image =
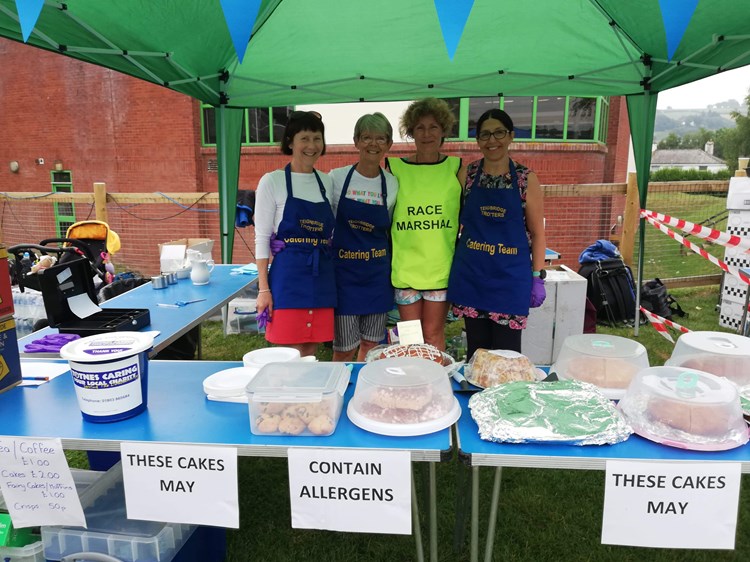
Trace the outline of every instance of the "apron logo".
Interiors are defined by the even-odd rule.
[[[387,249],[379,249],[373,248],[369,250],[353,250],[339,249],[338,254],[338,259],[353,260],[359,260],[368,261],[372,258],[383,258],[387,257]]]
[[[506,213],[506,209],[505,208],[493,205],[480,206],[480,211],[482,215],[487,217],[494,218],[504,218]]]
[[[353,219],[349,219],[348,223],[351,229],[355,230],[359,230],[368,233],[374,232],[374,225],[365,221]]]
[[[301,219],[299,222],[302,229],[306,230],[311,232],[322,233],[324,228],[324,224],[319,221],[311,219]]]
[[[497,251],[498,254],[509,255],[518,255],[518,248],[514,247],[506,246],[500,243],[496,244],[485,242],[481,242],[467,238],[466,245],[467,248],[473,250],[487,253],[491,256],[494,256]]]

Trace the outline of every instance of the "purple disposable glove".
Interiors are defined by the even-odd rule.
[[[532,284],[530,306],[532,308],[536,308],[542,306],[545,300],[546,296],[546,292],[544,284],[544,280],[538,277],[532,277]]]
[[[270,250],[272,256],[275,256],[280,252],[285,249],[285,241],[276,239],[277,233],[272,233],[270,240]]]
[[[268,311],[268,307],[261,312],[261,313],[256,316],[256,320],[258,329],[264,329],[267,325],[270,320]]]
[[[70,342],[80,338],[80,336],[76,334],[50,334],[29,343],[24,346],[24,351],[28,353],[44,352],[49,353],[57,353],[65,345]]]

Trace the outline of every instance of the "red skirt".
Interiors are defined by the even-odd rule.
[[[318,308],[306,309],[274,309],[271,320],[267,324],[265,337],[268,342],[282,345],[312,343],[332,341],[334,328],[334,308]]]

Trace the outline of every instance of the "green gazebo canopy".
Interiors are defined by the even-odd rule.
[[[427,96],[444,97],[518,95],[627,95],[638,170],[644,172],[649,168],[657,92],[750,63],[750,11],[742,0],[377,0],[71,0],[63,4],[49,0],[0,0],[0,36],[113,69],[176,90],[216,106],[220,176],[222,257],[230,260],[239,162],[240,112],[234,108],[335,102],[405,100]],[[639,173],[640,203],[645,204],[647,174]]]

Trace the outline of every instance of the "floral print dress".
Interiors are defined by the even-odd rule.
[[[471,307],[454,304],[452,308],[453,314],[458,318],[470,318],[489,319],[498,324],[508,326],[512,329],[526,329],[527,316],[508,314],[481,310]],[[483,170],[478,182],[481,187],[495,189],[513,189],[510,173],[498,176],[488,175]],[[531,171],[526,167],[515,162],[516,170],[523,211],[525,211],[526,204],[527,182],[528,175]],[[478,170],[480,161],[475,161],[468,165],[466,182],[464,188],[464,203],[468,196]],[[526,233],[530,248],[531,240],[527,227]],[[524,224],[527,222],[524,215]]]

